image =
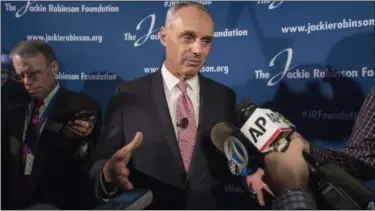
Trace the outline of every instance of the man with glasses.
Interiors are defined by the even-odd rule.
[[[60,86],[56,78],[59,67],[52,47],[43,41],[22,41],[11,51],[11,58],[16,72],[15,79],[24,87],[31,99],[25,106],[20,106],[12,110],[12,115],[7,120],[10,133],[9,142],[9,148],[11,156],[10,163],[11,184],[12,209],[20,209],[38,203],[48,203],[61,209],[90,209],[93,201],[91,197],[92,193],[87,182],[88,175],[87,162],[89,145],[94,144],[100,128],[100,109],[97,103],[87,95],[70,91]]]

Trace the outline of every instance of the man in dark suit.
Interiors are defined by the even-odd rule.
[[[166,25],[160,29],[160,39],[166,50],[166,59],[160,71],[138,79],[124,83],[119,88],[119,92],[112,100],[108,108],[103,125],[103,129],[93,158],[95,162],[90,174],[95,183],[97,197],[105,201],[112,198],[120,188],[126,191],[135,188],[149,188],[153,191],[154,199],[149,209],[205,209],[230,208],[223,205],[226,201],[224,192],[225,186],[235,181],[230,175],[226,158],[215,148],[210,139],[210,131],[215,124],[224,121],[234,123],[234,115],[236,99],[235,93],[229,88],[198,74],[209,53],[214,32],[212,19],[207,9],[198,3],[190,2],[175,5],[168,10]]]
[[[62,209],[89,209],[93,207],[94,195],[87,181],[89,168],[88,160],[90,145],[94,145],[100,129],[100,109],[95,101],[83,94],[70,91],[60,86],[55,77],[58,70],[58,64],[52,47],[42,41],[25,41],[19,43],[13,50],[11,55],[16,74],[16,80],[20,82],[31,97],[31,102],[12,107],[6,120],[6,126],[9,131],[5,141],[9,141],[10,161],[10,169],[6,173],[11,174],[11,190],[2,193],[12,195],[11,209],[21,209],[37,203],[47,203]]]

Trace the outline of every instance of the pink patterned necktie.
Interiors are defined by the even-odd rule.
[[[177,131],[178,131],[177,135],[180,151],[183,161],[186,173],[188,172],[190,165],[191,159],[193,152],[196,139],[197,127],[195,116],[194,108],[192,103],[190,99],[187,94],[187,89],[188,85],[186,81],[180,81],[177,85],[181,92],[178,98],[177,104],[177,108],[176,112],[177,122],[180,123],[184,117],[188,119],[188,123],[187,127],[183,128],[184,127],[178,127]]]

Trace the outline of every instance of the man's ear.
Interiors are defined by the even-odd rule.
[[[51,64],[52,71],[55,76],[58,72],[58,67],[59,69],[58,62],[57,61],[53,61]]]
[[[159,37],[160,41],[163,46],[166,46],[166,43],[167,31],[165,27],[161,27],[159,33]]]

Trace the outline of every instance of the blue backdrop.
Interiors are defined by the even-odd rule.
[[[236,2],[223,2],[201,1],[212,13],[215,24],[215,37],[212,50],[206,65],[201,73],[234,89],[238,96],[238,101],[248,97],[254,102],[277,110],[289,118],[313,144],[334,147],[339,147],[348,139],[357,113],[366,95],[374,84],[374,2],[276,2],[270,1]],[[116,86],[123,80],[130,80],[151,73],[160,67],[164,58],[164,50],[158,39],[158,31],[164,22],[166,12],[171,3],[166,1],[152,2],[71,2],[64,1],[48,2],[27,1],[23,2],[3,2],[1,19],[2,29],[2,51],[10,51],[18,41],[29,39],[42,39],[48,41],[56,51],[60,65],[59,81],[70,89],[87,93],[99,102],[104,111]]]

